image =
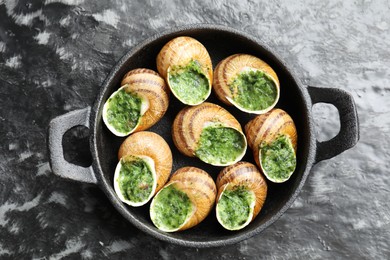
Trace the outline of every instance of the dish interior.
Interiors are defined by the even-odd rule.
[[[141,48],[137,47],[124,56],[123,63],[116,67],[103,86],[101,96],[102,102],[96,106],[95,137],[97,148],[96,155],[102,170],[97,177],[109,184],[108,194],[115,194],[113,188],[113,175],[118,161],[117,154],[120,145],[124,139],[114,136],[105,126],[101,118],[101,113],[105,100],[116,90],[120,87],[121,80],[125,73],[136,68],[148,68],[156,71],[156,56],[165,43],[175,37],[184,35],[193,37],[202,43],[208,51],[213,61],[213,68],[225,57],[238,53],[247,53],[258,57],[268,63],[275,71],[279,77],[281,89],[280,99],[276,106],[288,112],[295,122],[298,134],[297,167],[295,172],[287,182],[280,184],[275,184],[268,182],[268,193],[266,201],[260,213],[255,220],[242,230],[233,232],[225,230],[217,221],[214,209],[205,220],[195,227],[182,232],[170,233],[161,232],[155,228],[149,217],[149,209],[150,203],[138,208],[133,208],[125,205],[120,206],[119,210],[125,218],[137,225],[145,225],[147,230],[154,230],[164,236],[192,242],[213,242],[244,236],[248,233],[254,234],[262,230],[267,222],[278,216],[285,205],[297,190],[304,175],[308,168],[307,161],[310,148],[308,113],[302,90],[284,64],[277,59],[271,52],[254,41],[234,32],[216,29],[189,29],[164,35],[146,42]],[[195,158],[190,158],[181,154],[174,145],[171,136],[171,126],[176,115],[184,106],[171,93],[169,107],[167,113],[158,123],[148,130],[159,134],[168,142],[173,154],[173,166],[172,173],[183,166],[196,166],[206,171],[215,179],[222,168],[208,165]],[[221,105],[234,115],[238,119],[243,129],[247,122],[255,116],[240,111],[236,108],[224,105],[212,94],[206,101]],[[249,146],[243,160],[255,164],[251,150]],[[111,200],[116,200],[113,195]]]

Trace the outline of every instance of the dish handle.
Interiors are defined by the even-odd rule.
[[[89,128],[90,107],[73,111],[55,118],[49,123],[49,139],[48,144],[50,160],[50,163],[53,173],[61,177],[87,183],[97,184],[97,181],[93,171],[92,166],[86,167],[79,166],[68,162],[64,159],[62,140],[65,133],[72,128],[76,126],[84,126]]]
[[[340,121],[340,132],[334,137],[327,141],[321,142],[317,140],[315,164],[323,160],[329,159],[353,147],[359,141],[359,121],[355,103],[353,97],[347,92],[343,90],[335,88],[321,88],[310,86],[308,86],[308,91],[310,95],[313,105],[317,103],[328,103],[335,106],[339,113]]]

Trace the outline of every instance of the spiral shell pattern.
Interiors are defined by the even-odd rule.
[[[261,168],[259,157],[259,148],[262,143],[269,143],[273,140],[280,135],[285,135],[289,137],[291,141],[293,147],[296,153],[297,147],[297,131],[293,120],[288,113],[281,109],[277,108],[273,109],[265,114],[257,116],[246,124],[245,131],[249,147],[253,150],[254,158],[258,166]]]
[[[200,105],[192,107],[187,107],[183,109],[177,114],[172,127],[172,135],[175,146],[185,155],[192,157],[194,157],[203,128],[214,123],[219,123],[226,127],[230,127],[242,132],[241,124],[226,110],[220,106],[209,102],[205,102]]]
[[[248,70],[258,70],[263,72],[270,77],[275,84],[277,91],[277,97],[275,101],[271,106],[264,110],[260,111],[247,111],[241,107],[234,103],[234,105],[245,112],[249,112],[259,114],[264,113],[268,111],[274,107],[277,102],[279,98],[280,86],[279,80],[274,70],[266,63],[262,60],[254,56],[246,54],[235,54],[226,58],[219,62],[214,71],[213,88],[217,96],[221,101],[227,105],[233,105],[232,101],[234,96],[238,93],[231,92],[235,90],[233,90],[229,87],[236,77],[242,72]]]
[[[155,169],[157,177],[157,181],[156,192],[160,190],[167,181],[170,175],[173,161],[172,157],[172,153],[169,146],[163,138],[159,135],[155,133],[146,131],[142,131],[133,134],[126,138],[119,148],[118,157],[119,161],[123,157],[128,155],[139,156],[146,156],[150,158],[154,161]]]
[[[266,199],[267,193],[267,184],[265,179],[259,171],[256,166],[252,164],[247,162],[242,161],[232,165],[224,168],[219,174],[216,181],[216,185],[218,190],[217,200],[217,204],[222,194],[228,184],[229,188],[233,189],[237,186],[242,186],[253,192],[255,195],[255,202],[253,212],[252,220],[258,215],[262,208]]]
[[[182,36],[173,39],[163,46],[156,59],[158,73],[164,77],[168,85],[175,97],[179,99],[183,103],[189,105],[198,105],[208,98],[211,92],[213,76],[212,61],[206,49],[200,42],[193,38],[186,36]],[[196,64],[196,71],[205,77],[202,84],[206,84],[200,86],[200,79],[193,79],[180,85],[179,89],[175,89],[175,84],[179,84],[171,80],[170,75],[174,75],[177,68],[185,68],[191,64]]]
[[[160,74],[165,78],[167,78],[168,71],[170,67],[175,66],[184,66],[192,60],[198,61],[201,65],[204,74],[207,75],[210,81],[213,79],[213,75],[212,64],[210,56],[206,49],[200,42],[195,39],[191,37],[185,36],[181,36],[171,40],[162,48],[157,57],[157,69]]]
[[[167,186],[175,184],[175,188],[186,194],[189,198],[192,204],[193,209],[192,212],[181,226],[174,230],[164,230],[169,232],[185,230],[195,226],[205,219],[210,212],[214,205],[217,192],[217,190],[214,182],[210,175],[205,171],[195,167],[183,167],[173,173],[168,183],[164,186],[163,190]],[[151,213],[155,202],[153,200],[151,204]]]
[[[102,117],[105,124],[110,131],[117,136],[123,137],[132,133],[148,129],[160,120],[168,109],[169,101],[168,88],[165,83],[164,79],[155,72],[149,69],[140,68],[129,71],[124,77],[122,81],[122,85],[118,90],[111,94],[110,98],[105,103],[103,109]]]
[[[163,78],[156,72],[152,70],[143,68],[142,68],[132,70],[125,74],[121,83],[122,86],[127,85],[125,88],[127,92],[128,91],[133,92],[142,97],[148,100],[149,107],[146,111],[142,116],[139,124],[133,132],[142,131],[148,129],[160,120],[168,109],[169,101],[169,93],[168,88]]]

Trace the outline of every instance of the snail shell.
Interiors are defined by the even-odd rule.
[[[266,63],[260,59],[254,56],[246,54],[234,54],[224,59],[216,66],[214,74],[213,85],[214,90],[218,98],[224,103],[228,105],[233,105],[245,112],[259,114],[265,113],[274,107],[278,101],[280,93],[280,84],[277,76],[274,70]],[[262,79],[270,81],[272,88],[268,91],[272,91],[272,99],[270,96],[267,104],[259,101],[261,100],[254,100],[255,97],[263,96],[262,92],[250,95],[246,102],[249,100],[256,103],[251,107],[247,107],[238,101],[241,94],[240,89],[243,87],[236,85],[234,83],[238,76],[250,72],[262,72],[263,74]]]
[[[277,182],[282,182],[287,181],[294,171],[288,173],[288,177],[281,179],[272,177],[263,167],[261,157],[261,148],[265,145],[269,144],[276,140],[279,137],[286,136],[292,148],[294,155],[294,160],[295,159],[297,147],[297,131],[293,120],[288,113],[281,109],[275,108],[263,115],[259,115],[247,123],[245,127],[245,131],[249,147],[253,150],[253,153],[256,163],[264,174],[270,181]]]
[[[168,109],[169,101],[169,95],[168,88],[163,78],[153,70],[141,68],[132,70],[126,73],[121,83],[122,87],[112,94],[104,106],[103,111],[103,119],[106,125],[111,132],[118,136],[125,136],[132,133],[148,129],[160,120]],[[123,131],[111,123],[108,118],[110,100],[123,90],[128,94],[135,95],[141,100],[141,107],[139,115],[139,118],[132,118],[132,120],[136,120],[134,127],[130,127]]]
[[[217,219],[223,227],[229,230],[238,230],[243,228],[249,224],[258,214],[263,206],[267,195],[267,184],[265,179],[261,174],[255,165],[250,163],[241,161],[233,165],[224,168],[219,174],[217,178],[216,185],[218,190],[218,194],[216,198],[216,211]],[[247,216],[241,222],[230,226],[225,219],[229,219],[229,213],[234,213],[239,212],[240,204],[233,204],[233,212],[223,208],[224,193],[237,191],[238,190],[245,191],[252,196],[251,201],[242,201],[244,197],[234,197],[233,202],[238,203],[249,204],[247,210]],[[223,210],[227,210],[227,212],[223,212]],[[245,217],[245,213],[241,215]],[[230,194],[234,196],[232,192]]]
[[[199,143],[202,132],[207,126],[218,125],[236,130],[238,133],[243,134],[242,129],[240,124],[233,115],[232,115],[226,110],[220,106],[209,102],[205,102],[200,105],[192,107],[187,107],[181,110],[177,115],[173,123],[172,130],[172,135],[175,146],[179,149],[180,152],[189,157],[199,157],[196,153],[199,147]],[[247,146],[245,136],[243,135],[243,142],[244,142],[241,153],[232,161],[223,163],[219,162],[212,162],[199,158],[207,163],[218,166],[224,166],[232,164],[242,159],[246,151]]]
[[[214,181],[207,172],[195,167],[183,167],[176,171],[171,177],[169,181],[159,193],[157,193],[151,203],[150,210],[150,216],[153,223],[161,230],[167,232],[173,232],[188,229],[198,224],[206,218],[214,205],[217,191]],[[180,224],[180,222],[175,226],[169,226],[164,223],[170,223],[170,219],[161,219],[161,212],[158,211],[162,208],[168,211],[168,214],[185,214],[175,207],[177,203],[169,203],[173,199],[166,201],[170,206],[162,204],[160,197],[164,190],[172,187],[180,191],[183,196],[188,198],[191,206],[189,211],[186,215],[186,217]]]
[[[172,154],[169,146],[163,138],[155,133],[146,131],[142,131],[133,134],[126,138],[119,148],[118,157],[119,161],[114,176],[114,188],[119,198],[125,203],[132,206],[140,206],[146,204],[156,192],[160,190],[167,181],[171,172],[172,166]],[[153,176],[153,186],[149,195],[143,202],[135,202],[125,198],[119,186],[119,179],[120,171],[124,161],[134,160],[132,158],[142,159],[147,164],[151,171]]]
[[[175,97],[185,104],[190,105],[198,105],[208,98],[211,92],[211,88],[213,76],[213,72],[211,59],[205,47],[198,41],[193,38],[185,36],[181,36],[173,39],[163,46],[156,59],[158,72],[165,78],[168,85]],[[196,91],[199,90],[199,85],[194,85],[192,84],[186,88],[187,98],[184,94],[174,87],[174,83],[171,76],[181,69],[193,63],[190,62],[195,62],[197,67],[197,71],[206,78],[207,82],[203,93],[198,95]],[[198,80],[194,80],[191,82],[198,82]],[[191,97],[197,97],[192,99]]]

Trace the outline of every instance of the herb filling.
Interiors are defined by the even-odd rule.
[[[245,137],[238,131],[232,128],[225,127],[219,126],[208,126],[210,127],[205,127],[202,131],[198,145],[198,149],[196,150],[195,154],[198,158],[207,163],[216,164],[226,164],[234,161],[244,152],[246,145],[245,141]]]
[[[139,158],[126,161],[125,159],[121,159],[121,167],[117,181],[119,185],[120,190],[124,198],[132,202],[142,202],[149,198],[153,188],[153,184],[154,180],[153,175],[151,170],[145,161]]]
[[[289,178],[294,171],[296,166],[296,159],[295,152],[292,146],[290,138],[285,135],[281,135],[272,142],[268,144],[264,145],[260,147],[261,151],[261,160],[262,166],[265,171],[267,175],[274,179],[279,180],[285,180]]]
[[[150,210],[154,212],[152,216],[152,220],[155,225],[159,228],[167,229],[172,230],[179,228],[186,220],[192,211],[192,204],[187,194],[181,191],[174,187],[174,184],[172,184],[162,189],[154,199],[155,200],[153,208]]]
[[[254,111],[263,110],[267,108],[272,105],[275,101],[277,97],[277,90],[276,86],[274,82],[268,75],[261,71],[257,70],[251,70],[240,73],[233,81],[229,86],[231,92],[233,96],[233,100],[242,107],[248,110]]]
[[[202,71],[200,64],[196,61],[192,60],[188,65],[184,66],[177,66],[172,68],[169,77],[169,84],[173,91],[176,95],[183,103],[190,104],[195,104],[199,103],[203,101],[207,98],[210,88],[207,78]]]
[[[127,92],[122,88],[114,95],[108,99],[107,120],[110,125],[114,127],[116,131],[123,133],[127,133],[133,130],[137,125],[140,119],[142,99],[135,94]]]
[[[231,229],[238,229],[247,222],[253,210],[252,206],[255,199],[254,193],[243,186],[238,186],[231,190],[227,189],[222,193],[221,197],[218,202],[217,209],[217,213],[222,224],[227,227]]]

